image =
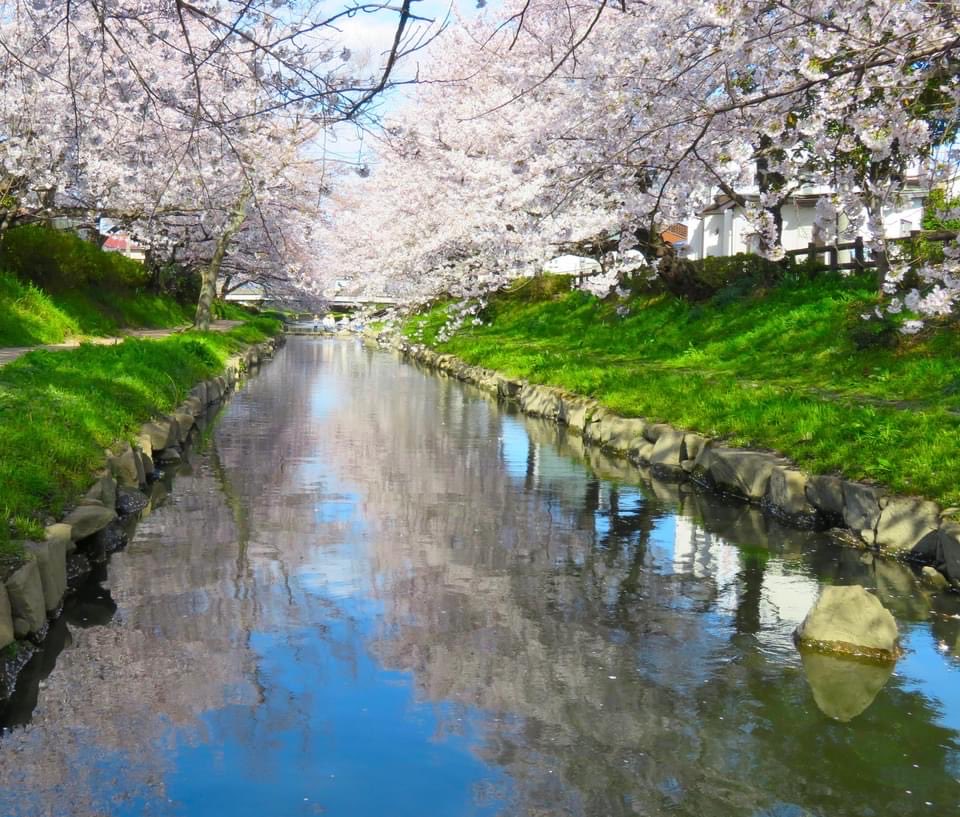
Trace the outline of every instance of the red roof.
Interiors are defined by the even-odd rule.
[[[120,250],[120,251],[129,249],[130,243],[129,237],[125,235],[111,234],[105,241],[102,248],[105,250]]]

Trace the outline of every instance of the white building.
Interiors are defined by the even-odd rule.
[[[725,195],[717,196],[714,204],[686,223],[689,235],[683,247],[688,258],[697,259],[713,256],[727,256],[758,251],[758,238],[742,207]],[[815,227],[815,210],[818,199],[829,194],[829,190],[810,188],[794,194],[781,207],[783,221],[782,244],[786,251],[804,249],[812,242],[821,243]],[[921,229],[924,203],[928,190],[920,185],[908,184],[902,195],[900,204],[884,212],[885,237],[892,238],[908,237],[911,231]],[[744,194],[746,201],[757,201],[759,196],[755,192]]]

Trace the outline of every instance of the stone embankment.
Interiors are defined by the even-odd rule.
[[[726,446],[721,441],[665,424],[618,416],[589,398],[559,389],[508,378],[494,371],[470,365],[452,355],[439,354],[423,346],[396,339],[390,344],[405,356],[462,381],[470,383],[502,400],[515,401],[524,413],[553,421],[582,436],[587,443],[596,445],[649,469],[658,479],[691,480],[710,489],[757,504],[789,525],[829,531],[841,542],[924,564],[922,578],[937,589],[960,588],[960,509],[943,509],[924,499],[892,495],[880,486],[845,480],[835,476],[809,475],[777,453]]]
[[[46,635],[49,622],[59,616],[69,585],[85,576],[94,564],[105,562],[108,555],[126,542],[125,522],[150,505],[149,489],[165,468],[180,461],[191,434],[204,423],[208,413],[223,401],[246,374],[272,355],[283,341],[282,337],[261,343],[230,359],[223,374],[195,385],[185,400],[169,415],[155,418],[141,427],[136,443],[122,442],[106,453],[105,466],[87,492],[61,521],[47,527],[45,542],[23,542],[25,561],[0,584],[0,698],[10,694],[17,674]]]

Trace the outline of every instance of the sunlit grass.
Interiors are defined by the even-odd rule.
[[[167,328],[189,323],[193,316],[192,308],[177,302],[170,297],[126,290],[87,287],[82,290],[48,293],[7,273],[0,272],[0,346],[23,346],[58,343],[71,338],[117,335],[124,328]]]
[[[0,369],[0,553],[9,538],[38,536],[47,517],[56,518],[72,500],[89,487],[93,474],[103,466],[104,449],[120,439],[131,438],[142,423],[156,413],[173,409],[196,382],[221,372],[227,358],[248,343],[258,342],[278,330],[278,322],[260,318],[226,333],[189,332],[161,340],[128,340],[117,346],[84,345],[74,351],[59,352],[35,351]]]
[[[826,275],[814,280],[790,279],[775,288],[734,298],[722,293],[706,304],[692,305],[667,295],[639,294],[608,303],[570,289],[563,279],[548,280],[493,298],[487,312],[488,325],[462,330],[447,344],[436,344],[436,335],[446,318],[446,303],[408,321],[404,333],[477,364],[592,396],[622,414],[668,422],[742,444],[778,450],[811,471],[877,480],[902,493],[925,495],[952,506],[960,503],[960,463],[957,456],[960,422],[960,374],[960,335],[955,324],[900,343],[894,348],[862,347],[862,314],[876,302],[869,280]],[[626,318],[616,316],[617,305],[631,308]]]

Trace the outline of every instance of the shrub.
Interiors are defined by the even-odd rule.
[[[62,291],[78,287],[93,285],[110,289],[127,289],[145,286],[148,277],[143,265],[118,253],[105,252],[94,244],[74,234],[40,226],[29,225],[15,228],[6,232],[0,240],[0,267],[13,273],[22,280],[34,283],[48,291]]]
[[[742,253],[732,256],[716,257],[694,260],[672,256],[667,256],[660,260],[657,269],[657,277],[668,292],[694,302],[708,299],[725,288],[736,285],[738,292],[757,286],[770,286],[784,275],[784,268],[778,264],[755,254]]]

